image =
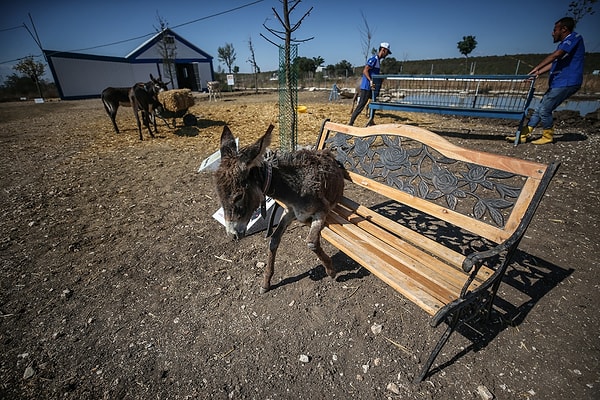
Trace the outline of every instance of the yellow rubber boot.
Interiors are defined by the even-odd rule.
[[[526,143],[528,136],[530,135],[534,128],[526,125],[526,126],[522,127],[520,134],[520,139],[519,141],[522,145],[522,143]],[[512,135],[514,136],[509,136],[505,137],[506,140],[510,142],[514,142],[516,139],[516,135]]]
[[[551,128],[549,129],[544,129],[542,135],[542,137],[538,139],[531,142],[532,144],[537,145],[541,145],[551,143],[553,142],[553,129]]]

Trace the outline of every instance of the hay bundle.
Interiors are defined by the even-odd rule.
[[[173,90],[165,91],[158,93],[158,99],[168,111],[174,112],[186,110],[194,105],[194,99],[190,89],[175,89]]]

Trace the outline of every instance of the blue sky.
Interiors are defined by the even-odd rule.
[[[456,45],[466,34],[475,36],[478,44],[471,56],[483,56],[528,53],[551,53],[555,48],[551,35],[554,22],[566,14],[571,0],[475,0],[363,1],[303,0],[291,16],[294,23],[313,6],[312,11],[295,33],[297,39],[313,39],[298,46],[299,56],[325,58],[325,66],[346,60],[356,67],[364,63],[361,47],[364,14],[374,35],[373,44],[385,41],[390,42],[394,57],[399,60],[413,60],[461,57]],[[278,49],[259,35],[262,34],[278,42],[262,25],[281,30],[271,8],[281,11],[281,3],[277,0],[224,0],[220,1],[186,0],[179,1],[153,0],[136,1],[120,0],[87,1],[83,0],[13,0],[3,5],[0,17],[0,83],[13,72],[14,60],[30,55],[41,56],[41,52],[23,24],[32,28],[28,13],[32,16],[38,34],[45,49],[88,53],[101,55],[124,56],[143,43],[149,36],[117,45],[100,46],[156,33],[159,15],[180,35],[215,58],[215,69],[219,68],[217,48],[231,42],[236,52],[236,63],[242,72],[250,72],[248,40],[252,39],[257,62],[262,71],[277,70]],[[595,4],[596,13],[583,18],[575,30],[584,35],[587,52],[600,52],[600,6]],[[204,18],[239,7],[238,10],[208,18]]]

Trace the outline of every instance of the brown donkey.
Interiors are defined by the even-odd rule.
[[[238,151],[234,137],[226,125],[222,133],[220,146],[221,162],[215,174],[215,184],[220,203],[224,210],[225,225],[227,232],[237,239],[244,237],[249,220],[268,195],[284,205],[284,210],[281,219],[270,240],[268,254],[268,258],[260,293],[266,293],[270,288],[270,283],[274,270],[274,260],[283,233],[294,219],[311,225],[306,241],[309,248],[316,253],[323,264],[328,275],[333,278],[336,273],[333,267],[331,258],[323,251],[320,242],[320,234],[325,224],[325,219],[329,211],[342,198],[344,185],[344,171],[329,151],[301,150],[289,153],[273,153],[265,157],[270,142],[273,125],[271,125],[265,134],[253,144]]]

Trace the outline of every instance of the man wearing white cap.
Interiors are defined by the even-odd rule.
[[[381,43],[377,54],[368,59],[362,73],[362,79],[360,87],[360,92],[357,105],[350,119],[349,125],[352,125],[357,117],[363,110],[372,95],[372,89],[377,93],[380,91],[381,82],[374,82],[372,76],[380,73],[380,61],[384,59],[387,55],[391,55],[390,44],[386,42]]]

